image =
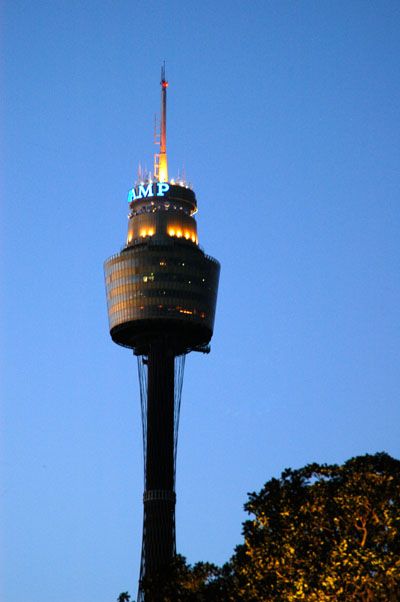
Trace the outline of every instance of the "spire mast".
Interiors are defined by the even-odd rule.
[[[161,113],[160,136],[160,152],[155,157],[154,172],[160,182],[164,182],[168,181],[168,166],[166,146],[166,106],[168,82],[165,75],[165,61],[161,69]]]
[[[165,61],[161,70],[161,125],[160,148],[160,154],[166,154],[166,96],[168,84],[167,80],[165,78]]]

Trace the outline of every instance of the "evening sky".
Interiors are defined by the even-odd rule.
[[[130,352],[111,343],[108,332],[102,262],[122,247],[126,236],[127,190],[133,186],[138,161],[152,168],[154,113],[159,111],[159,69],[165,58],[168,78],[168,151],[171,177],[184,169],[197,195],[200,244],[223,264],[211,355],[191,354],[186,363],[177,463],[177,549],[191,561],[207,560],[222,564],[240,541],[246,495],[287,467],[300,467],[309,462],[340,463],[351,456],[384,451],[400,458],[399,341],[399,109],[400,3],[388,1],[201,1],[13,0],[2,6],[4,104],[3,109],[3,245],[2,340],[4,467],[1,494],[5,555],[2,581],[3,601],[112,602],[122,590],[136,594],[141,542],[143,467],[137,362]]]

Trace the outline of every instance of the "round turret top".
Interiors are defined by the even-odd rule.
[[[197,212],[197,203],[194,191],[190,188],[184,185],[174,184],[167,182],[151,182],[140,183],[128,192],[128,201],[131,211],[135,212],[140,212],[144,206],[150,204],[161,203],[185,210],[192,215]]]

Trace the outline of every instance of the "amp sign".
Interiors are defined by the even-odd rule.
[[[141,184],[130,190],[128,194],[128,203],[144,198],[157,196],[158,197],[163,197],[168,191],[170,187],[169,183],[163,182],[154,182],[156,183]]]

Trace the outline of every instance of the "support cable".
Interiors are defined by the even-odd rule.
[[[176,473],[176,466],[177,452],[178,436],[180,413],[182,393],[183,382],[185,363],[186,354],[175,357],[175,379],[174,402],[174,487],[175,489]]]
[[[140,390],[141,412],[142,424],[143,454],[144,462],[144,485],[146,489],[146,481],[147,439],[147,408],[148,386],[148,360],[146,356],[137,356],[138,374],[139,378]]]

